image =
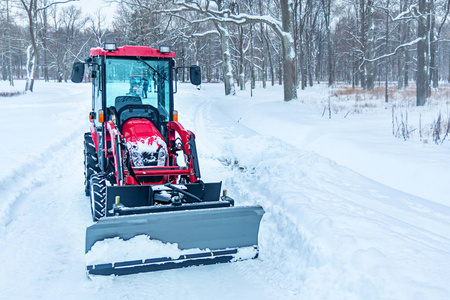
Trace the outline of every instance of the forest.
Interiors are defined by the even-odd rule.
[[[114,42],[118,45],[170,46],[175,53],[177,66],[201,65],[203,82],[223,82],[225,95],[234,95],[237,89],[254,89],[257,85],[264,88],[268,85],[283,85],[285,102],[297,98],[297,92],[317,84],[333,85],[341,83],[371,91],[376,86],[384,86],[386,90],[385,101],[389,102],[387,88],[394,85],[399,90],[415,85],[417,106],[424,105],[433,88],[450,81],[450,26],[447,21],[450,7],[450,0],[244,0],[186,0],[104,0],[116,6],[112,24],[108,24],[105,13],[101,9],[89,12],[82,11],[75,0],[58,1],[46,0],[3,0],[0,4],[0,59],[1,79],[14,85],[14,79],[26,79],[25,90],[33,91],[34,80],[55,81],[69,81],[73,62],[82,60],[89,55],[89,48],[101,46],[106,42]],[[179,80],[187,80],[188,74],[180,73]]]

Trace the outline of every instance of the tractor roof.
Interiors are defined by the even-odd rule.
[[[148,57],[171,58],[175,58],[175,53],[173,52],[165,53],[161,53],[159,49],[154,49],[150,47],[138,46],[124,46],[122,47],[117,47],[115,51],[107,51],[103,48],[91,48],[90,52],[90,56],[96,56],[100,55],[109,56],[133,56]]]

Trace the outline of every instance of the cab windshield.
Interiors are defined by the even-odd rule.
[[[169,121],[170,103],[170,94],[169,61],[163,60],[155,60],[135,58],[107,58],[106,63],[106,107],[119,106],[117,102],[120,99],[133,99],[132,105],[141,104],[145,104],[150,105],[158,109],[160,117],[160,121]],[[122,102],[121,106],[126,103]]]

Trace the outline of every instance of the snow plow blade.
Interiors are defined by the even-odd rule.
[[[86,229],[86,258],[97,242],[114,239],[126,242],[134,238],[144,236],[150,241],[159,243],[161,247],[172,246],[181,252],[171,252],[166,255],[161,255],[161,249],[153,253],[151,248],[149,257],[138,257],[125,261],[87,261],[87,269],[88,275],[122,275],[171,269],[199,265],[205,265],[256,258],[258,254],[258,234],[260,222],[264,212],[262,206],[240,206],[234,207],[183,210],[120,216],[106,217]],[[105,253],[105,257],[109,256]]]

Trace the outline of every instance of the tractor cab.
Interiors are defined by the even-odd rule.
[[[138,105],[151,106],[157,110],[158,116],[157,123],[164,123],[172,121],[174,112],[173,95],[176,91],[176,85],[174,90],[174,78],[179,68],[174,67],[175,53],[170,51],[169,47],[162,47],[158,50],[149,47],[133,46],[116,47],[115,44],[105,44],[105,48],[93,48],[90,52],[90,57],[86,59],[86,63],[92,68],[91,74],[93,81],[93,107],[92,120],[99,126],[101,122],[100,115],[106,120],[112,119],[113,115],[126,105]],[[72,82],[81,82],[84,74],[84,62],[75,62],[72,77]],[[200,67],[191,65],[190,70],[191,82],[197,86],[201,83]]]
[[[97,63],[100,66],[97,72],[99,76],[95,76],[94,89],[98,92],[93,95],[94,112],[102,109],[104,110],[106,119],[110,119],[115,111],[118,112],[128,105],[136,106],[140,105],[153,107],[155,114],[159,115],[155,123],[168,122],[173,120],[173,83],[174,56],[173,52],[165,53],[157,53],[157,49],[150,53],[145,53],[153,49],[146,47],[136,47],[126,46],[112,51],[106,51],[102,49],[91,49],[91,56],[93,63]],[[127,115],[133,114],[133,110],[128,109]],[[136,117],[141,117],[141,113],[139,110]],[[120,115],[115,115],[116,118],[120,118]]]

